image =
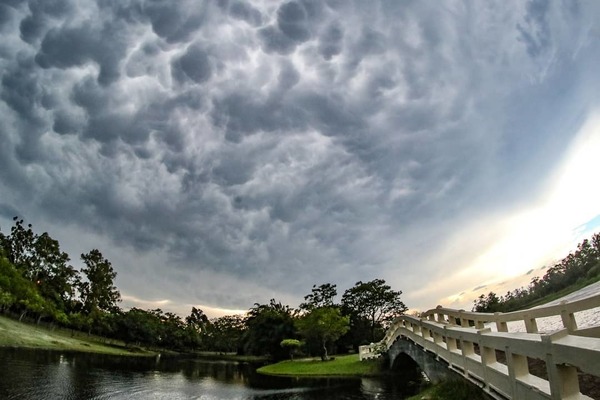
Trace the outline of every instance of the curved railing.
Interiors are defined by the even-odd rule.
[[[423,313],[421,317],[402,316],[394,321],[381,342],[360,348],[360,359],[377,357],[391,347],[395,341],[401,338],[407,339],[434,355],[451,369],[478,385],[495,399],[591,399],[580,393],[578,371],[600,377],[600,326],[578,328],[576,313],[600,307],[600,294],[585,299],[509,313],[476,313],[439,307]],[[563,328],[551,333],[538,333],[538,318],[559,317]],[[523,321],[527,332],[509,332],[509,322]],[[545,373],[532,374],[528,368],[531,360],[545,367]]]

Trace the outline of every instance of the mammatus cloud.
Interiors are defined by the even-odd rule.
[[[598,107],[598,7],[595,3],[495,2],[475,5],[458,1],[440,4],[318,1],[259,2],[59,1],[0,1],[0,140],[0,212],[5,222],[15,212],[55,233],[76,254],[88,250],[76,244],[95,240],[117,267],[119,288],[130,298],[245,310],[255,302],[277,297],[296,305],[315,283],[334,282],[343,290],[358,281],[382,277],[407,294],[417,292],[427,278],[444,276],[467,265],[482,247],[490,246],[496,235],[472,221],[513,212],[539,195],[587,115]],[[477,246],[468,249],[455,235],[474,225]],[[407,297],[421,306],[439,294]]]

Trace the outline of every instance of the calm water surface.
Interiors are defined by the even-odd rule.
[[[194,359],[172,358],[144,359],[87,354],[75,354],[35,350],[13,349],[0,349],[0,399],[208,399],[271,399],[275,400],[332,399],[402,399],[416,393],[418,386],[397,376],[384,378],[340,379],[301,379],[266,377],[255,373],[256,365],[232,362],[216,362]]]

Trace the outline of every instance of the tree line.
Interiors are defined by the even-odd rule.
[[[25,225],[23,220],[15,217],[9,234],[0,233],[0,312],[13,314],[19,318],[45,322],[68,328],[124,341],[126,345],[189,351],[201,350],[254,355],[282,359],[297,351],[327,359],[331,351],[344,352],[357,349],[360,345],[380,340],[390,322],[408,309],[401,300],[402,292],[393,290],[383,279],[357,283],[342,294],[340,303],[336,303],[337,285],[330,283],[314,285],[297,309],[272,299],[266,304],[255,303],[244,315],[228,315],[210,320],[201,309],[194,307],[186,318],[159,309],[143,310],[135,307],[125,311],[118,306],[122,296],[115,284],[116,273],[111,264],[97,248],[80,255],[84,267],[78,270],[69,264],[71,258],[47,232],[40,234],[34,232],[31,224]]]
[[[528,286],[509,291],[502,297],[491,291],[487,295],[481,294],[474,302],[473,311],[482,312],[507,312],[522,309],[551,294],[556,293],[569,287],[581,287],[594,282],[600,280],[600,233],[596,233],[589,239],[585,239],[577,245],[577,249],[571,252],[564,258],[546,269],[545,273],[541,278],[537,276],[533,277]]]

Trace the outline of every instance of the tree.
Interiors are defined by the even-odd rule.
[[[226,352],[238,352],[241,346],[242,339],[246,330],[245,319],[242,315],[227,315],[211,320],[210,322],[206,327],[203,337],[205,347],[213,351]]]
[[[337,294],[336,285],[334,284],[327,283],[319,286],[313,285],[311,292],[312,293],[307,295],[304,297],[305,303],[300,304],[299,308],[306,311],[321,307],[330,307],[334,305],[334,299]]]
[[[160,339],[160,319],[155,312],[147,311],[136,308],[133,308],[119,316],[117,324],[117,337],[125,342],[126,345],[131,344],[153,346],[157,345]]]
[[[290,360],[294,360],[293,359],[294,354],[298,351],[302,344],[299,340],[295,339],[285,339],[281,341],[280,346],[289,350]]]
[[[209,320],[202,310],[192,306],[191,314],[185,318],[186,324],[194,329],[199,332],[209,323]]]
[[[503,311],[503,307],[504,300],[502,297],[498,297],[495,292],[489,292],[488,296],[480,295],[477,300],[474,300],[474,305],[471,311],[480,312],[494,312]]]
[[[8,259],[20,272],[22,276],[33,282],[42,297],[53,304],[49,304],[63,320],[71,302],[74,294],[74,289],[79,279],[78,273],[72,266],[68,265],[69,257],[67,253],[61,251],[59,243],[46,232],[40,235],[35,234],[30,223],[25,227],[22,219],[14,218],[15,223],[9,236],[0,234],[0,243]]]
[[[0,293],[2,296],[2,307],[7,308],[12,307],[20,313],[19,321],[26,316],[30,312],[36,314],[38,318],[44,315],[53,315],[56,309],[44,299],[39,293],[35,284],[24,277],[17,268],[4,257],[0,257]]]
[[[116,312],[118,308],[117,304],[120,300],[120,294],[114,283],[117,274],[113,269],[111,263],[105,259],[99,250],[93,249],[89,253],[80,255],[86,266],[82,271],[88,280],[80,283],[80,289],[84,310],[94,321],[98,321],[102,312]]]
[[[328,354],[327,345],[335,341],[343,335],[349,330],[349,316],[342,316],[340,310],[334,307],[321,307],[314,309],[296,321],[296,326],[300,334],[308,340],[316,340],[321,346],[322,352],[321,357],[324,361],[329,359]]]
[[[69,257],[67,253],[61,251],[59,242],[50,237],[46,232],[36,238],[34,245],[35,254],[31,272],[33,278],[37,285],[43,297],[54,303],[59,310],[67,312],[74,295],[75,288],[79,281],[79,273],[70,265],[68,265]]]
[[[262,305],[257,303],[248,312],[245,324],[247,329],[243,339],[245,352],[255,355],[269,355],[276,360],[284,359],[287,355],[284,349],[281,348],[280,344],[283,339],[292,338],[296,336],[292,314],[292,309],[288,306],[283,306],[281,303],[271,299],[269,304]]]
[[[0,236],[1,244],[5,251],[8,259],[15,267],[23,272],[24,276],[32,280],[29,272],[34,254],[34,244],[37,238],[32,229],[32,225],[28,224],[26,228],[24,225],[24,221],[15,216],[13,220],[15,223],[11,229],[11,233],[7,236],[3,235]]]
[[[375,343],[375,330],[379,327],[383,327],[396,317],[404,313],[408,309],[400,299],[402,292],[392,290],[390,286],[386,284],[384,279],[375,279],[369,282],[358,281],[355,286],[345,291],[342,297],[342,308],[355,320],[363,319],[369,322],[370,330],[370,341]]]
[[[197,348],[201,341],[201,334],[204,334],[206,329],[207,325],[210,324],[209,320],[202,310],[192,306],[191,314],[185,318],[185,330],[187,345],[193,349]]]
[[[160,337],[160,343],[161,347],[169,348],[177,350],[184,350],[187,344],[186,326],[179,316],[171,312],[167,312],[159,315],[158,314],[160,322],[160,329],[159,333]]]

